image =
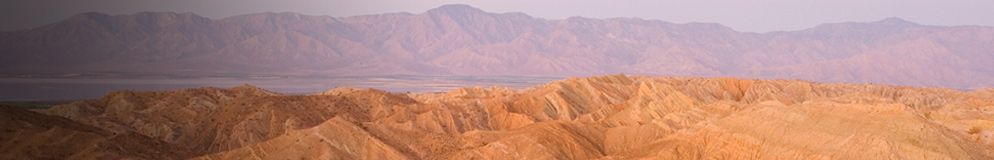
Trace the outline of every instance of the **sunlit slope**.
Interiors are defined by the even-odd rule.
[[[162,142],[183,158],[218,159],[273,159],[296,158],[345,159],[649,159],[710,159],[714,158],[761,159],[994,159],[994,90],[961,91],[937,88],[920,88],[856,84],[829,84],[790,80],[753,80],[729,78],[662,78],[615,75],[561,80],[523,90],[489,87],[462,88],[443,93],[418,93],[400,94],[360,88],[338,88],[312,95],[283,95],[248,86],[227,89],[203,88],[161,92],[117,92],[98,100],[84,101],[58,106],[41,112],[70,119],[78,123],[114,133],[132,133]],[[23,153],[28,151],[9,149],[29,145],[24,143],[4,143],[2,153]],[[76,154],[104,151],[68,148],[65,152]]]

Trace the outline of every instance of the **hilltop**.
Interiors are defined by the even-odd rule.
[[[5,157],[101,159],[111,157],[150,159],[282,159],[286,158],[353,159],[629,159],[643,158],[664,159],[940,159],[994,159],[994,89],[963,91],[939,88],[922,88],[859,84],[821,83],[793,80],[761,80],[726,78],[652,77],[614,75],[560,80],[527,89],[516,90],[499,87],[473,87],[456,89],[443,93],[395,93],[363,88],[335,88],[326,92],[307,95],[283,95],[248,85],[231,88],[197,88],[172,91],[139,92],[131,91],[114,92],[100,99],[74,102],[35,112],[18,108],[2,107],[4,133],[0,131],[0,154]]]

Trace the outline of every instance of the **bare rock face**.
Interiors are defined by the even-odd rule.
[[[117,92],[100,99],[57,106],[41,112],[47,115],[5,107],[4,131],[0,153],[13,157],[35,157],[103,159],[105,155],[143,159],[193,158],[199,159],[491,159],[994,159],[994,93],[989,89],[969,92],[937,88],[919,88],[858,84],[828,84],[789,80],[754,80],[727,78],[661,78],[614,75],[597,77],[565,79],[523,90],[489,87],[463,88],[444,93],[420,93],[398,94],[373,89],[338,88],[314,95],[281,95],[250,86],[243,86],[230,89],[202,88],[163,92]],[[91,148],[91,144],[125,146]],[[71,138],[56,139],[66,135]]]
[[[131,132],[114,133],[101,128],[90,126],[72,121],[66,118],[46,115],[14,107],[0,106],[0,115],[3,119],[0,123],[0,142],[4,142],[0,149],[0,157],[7,159],[179,159],[195,155],[189,153],[184,149],[175,147],[166,142]]]

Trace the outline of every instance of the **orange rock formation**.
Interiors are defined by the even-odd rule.
[[[248,86],[242,86],[229,89],[203,88],[164,92],[115,92],[101,99],[83,101],[57,106],[37,113],[13,107],[2,107],[4,131],[0,133],[0,153],[1,157],[106,159],[112,157],[146,159],[301,159],[706,159],[993,159],[994,153],[994,90],[961,91],[937,88],[920,88],[857,84],[833,84],[788,80],[744,80],[728,78],[657,78],[616,75],[598,77],[567,79],[524,90],[500,88],[463,88],[444,93],[397,94],[373,89],[338,88],[314,95],[283,95]]]

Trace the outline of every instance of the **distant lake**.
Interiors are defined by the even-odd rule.
[[[246,84],[254,85],[272,91],[288,94],[294,94],[315,93],[342,86],[379,89],[394,92],[441,92],[461,87],[476,86],[501,86],[520,89],[542,84],[555,80],[562,79],[562,77],[533,77],[511,76],[421,76],[400,75],[396,76],[363,76],[341,77],[291,76],[227,76],[181,77],[159,76],[144,76],[137,78],[128,78],[117,76],[74,76],[52,77],[0,77],[0,101],[38,101],[88,99],[99,98],[112,91],[124,90],[145,91],[155,91],[202,87],[217,87],[226,88]]]

